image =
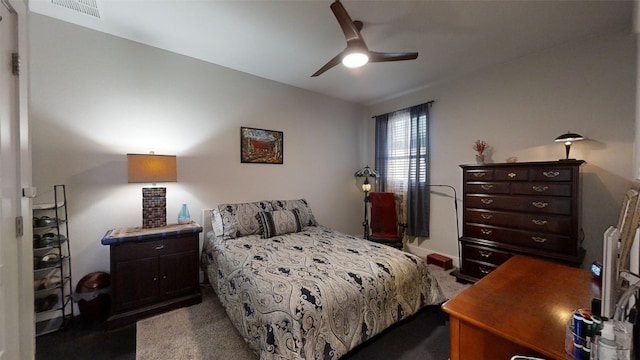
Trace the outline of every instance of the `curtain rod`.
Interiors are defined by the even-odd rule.
[[[423,104],[428,104],[430,105],[436,102],[435,100],[430,100],[432,101],[429,101]],[[377,117],[378,116],[382,115],[381,113],[380,115],[376,115],[371,117],[373,119]]]

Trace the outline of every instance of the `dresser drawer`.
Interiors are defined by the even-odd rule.
[[[462,252],[464,259],[475,260],[484,262],[492,264],[497,266],[503,263],[511,257],[510,253],[504,251],[493,249],[493,248],[463,243]]]
[[[567,182],[572,181],[572,174],[573,172],[571,168],[534,168],[536,169],[531,169],[530,178],[531,181],[563,181]]]
[[[119,245],[115,245],[115,256],[119,262],[148,257],[151,256],[157,256],[181,252],[188,251],[192,251],[196,248],[193,241],[197,241],[197,237],[192,235],[184,237],[151,241],[145,241],[133,243],[127,243]]]
[[[473,260],[464,259],[462,265],[461,272],[465,275],[473,277],[479,279],[487,275],[491,272],[497,268],[497,266],[492,264],[478,262]]]
[[[508,168],[504,169],[494,169],[494,175],[493,180],[509,181],[527,181],[529,178],[529,170],[525,168],[513,168],[511,169]]]
[[[571,233],[571,221],[570,217],[564,216],[559,216],[539,215],[487,210],[465,209],[465,222],[470,222],[482,224],[493,225],[522,229],[533,230],[539,232],[551,233],[565,235]]]
[[[466,181],[489,181],[493,180],[493,170],[489,169],[484,169],[482,170],[465,170],[463,174],[463,179]]]
[[[510,184],[503,182],[467,182],[465,185],[465,189],[466,193],[494,194],[510,194]]]
[[[465,197],[465,206],[469,208],[475,208],[496,209],[514,211],[554,214],[569,215],[571,212],[571,199],[558,197],[554,198],[550,197],[535,197],[513,196],[491,195],[476,195],[472,194]]]
[[[541,250],[545,250],[557,252],[570,252],[575,244],[566,236],[557,235],[505,228],[474,224],[465,223],[464,228],[465,236],[493,241]]]
[[[535,182],[531,183],[515,183],[511,184],[511,194],[528,195],[557,196],[566,196],[568,197],[572,195],[572,188],[570,183],[565,183],[557,182],[559,183],[541,182]]]

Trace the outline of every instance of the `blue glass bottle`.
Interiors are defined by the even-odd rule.
[[[190,216],[190,214],[188,208],[186,204],[182,204],[181,209],[178,215],[178,223],[181,224],[186,224],[190,222],[191,221]]]

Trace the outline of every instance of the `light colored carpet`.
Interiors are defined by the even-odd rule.
[[[248,347],[228,318],[221,304],[210,287],[202,287],[203,300],[201,304],[179,309],[138,321],[136,327],[136,360],[178,359],[191,360],[250,360],[259,358]],[[446,271],[434,265],[428,265],[448,299],[469,286],[456,283],[454,277],[449,275],[452,270]]]
[[[185,360],[215,360],[219,359],[238,360],[245,360],[258,358],[248,347],[227,316],[225,311],[211,287],[201,287],[203,300],[200,304],[176,310],[138,321],[136,325],[136,360],[180,359]]]

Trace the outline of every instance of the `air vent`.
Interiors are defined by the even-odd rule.
[[[51,0],[51,3],[54,5],[60,6],[83,14],[92,16],[96,18],[100,19],[100,16],[97,3],[97,0]]]

